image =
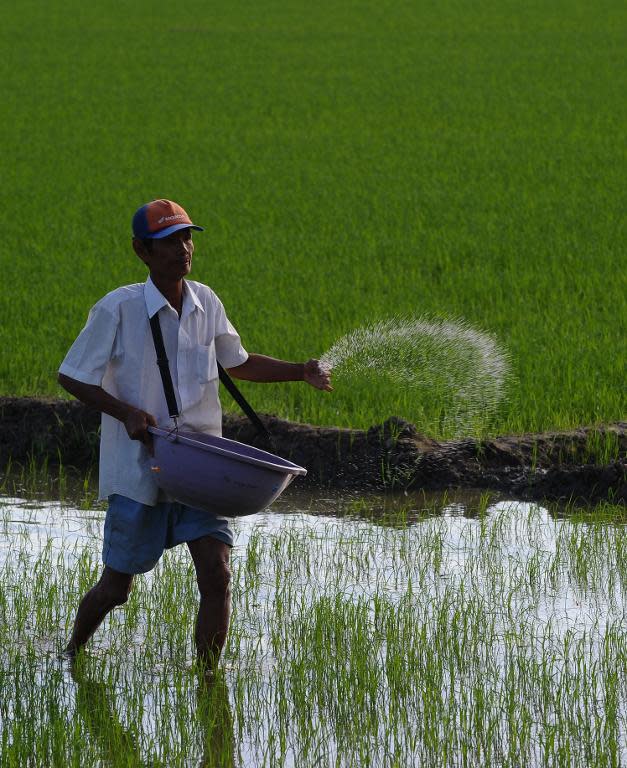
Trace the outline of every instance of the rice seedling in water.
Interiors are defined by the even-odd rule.
[[[419,408],[427,409],[435,406],[440,414],[440,432],[459,435],[476,432],[490,424],[505,394],[510,372],[509,356],[494,336],[474,328],[462,319],[416,317],[389,319],[358,328],[339,339],[321,358],[321,363],[334,370],[334,380],[337,386],[359,379],[383,379],[389,386],[409,390],[411,399],[415,402],[416,412],[404,414],[420,423]]]
[[[360,506],[351,500],[336,500],[342,519],[315,516],[295,510],[238,521],[233,556],[233,622],[220,674],[207,685],[194,672],[191,635],[196,600],[193,569],[184,549],[170,551],[153,573],[139,580],[125,609],[112,614],[72,672],[55,656],[68,630],[71,605],[98,569],[99,553],[78,509],[41,511],[12,499],[1,508],[5,535],[0,543],[1,765],[110,765],[323,766],[621,765],[627,761],[627,630],[625,619],[627,588],[627,527],[609,520],[607,507],[574,524],[533,505],[489,502],[486,496],[467,509],[461,502],[399,510],[399,524],[388,525],[393,507],[375,521],[355,517]]]

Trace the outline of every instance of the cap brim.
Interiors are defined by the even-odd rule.
[[[155,233],[151,233],[147,235],[148,238],[153,239],[160,239],[166,237],[171,234],[179,230],[184,229],[193,229],[199,231],[204,231],[204,228],[193,224],[182,223],[180,224],[176,224],[161,230]]]

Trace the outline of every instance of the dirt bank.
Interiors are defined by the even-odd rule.
[[[354,490],[476,488],[493,489],[518,498],[595,500],[609,498],[622,503],[627,502],[627,422],[561,432],[505,436],[483,440],[469,439],[439,442],[419,434],[413,425],[395,417],[367,430],[357,430],[315,426],[284,421],[265,415],[263,419],[273,436],[275,451],[309,469],[306,482]],[[83,469],[97,461],[99,416],[75,401],[48,400],[29,398],[0,398],[0,466],[6,466],[9,459],[23,464],[32,457]],[[224,421],[224,436],[263,446],[246,418],[226,414]],[[611,458],[607,457],[607,447],[612,445]]]

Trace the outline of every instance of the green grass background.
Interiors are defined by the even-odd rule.
[[[627,166],[627,5],[621,2],[444,0],[437,2],[184,2],[158,5],[145,2],[3,3],[1,83],[4,118],[0,123],[2,223],[0,317],[0,393],[59,395],[55,371],[95,300],[120,284],[145,280],[144,268],[130,248],[130,216],[143,201],[162,196],[178,200],[207,231],[197,236],[193,277],[211,284],[223,300],[248,349],[296,360],[320,354],[351,328],[397,313],[455,315],[497,335],[512,354],[516,382],[491,431],[563,427],[624,417],[626,188]],[[395,413],[416,420],[420,428],[437,433],[438,401],[415,403],[407,391],[387,389],[371,381],[355,381],[326,396],[300,384],[243,387],[257,409],[311,422],[366,426]]]

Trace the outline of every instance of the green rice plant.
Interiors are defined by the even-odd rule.
[[[207,229],[197,235],[193,277],[211,285],[221,297],[247,349],[292,359],[321,356],[350,331],[395,315],[458,317],[496,337],[510,353],[516,383],[489,425],[490,432],[533,431],[615,421],[624,417],[625,297],[623,190],[627,158],[620,150],[627,109],[624,98],[626,5],[615,0],[603,4],[454,2],[398,4],[279,3],[206,5],[184,1],[155,14],[148,4],[51,2],[10,5],[3,10],[5,64],[0,168],[4,235],[0,263],[7,290],[0,298],[0,342],[6,353],[0,363],[0,392],[10,395],[59,395],[55,372],[95,301],[116,286],[145,280],[145,270],[130,249],[130,216],[139,205],[161,195],[179,200]],[[243,392],[260,411],[314,423],[367,427],[393,415],[404,416],[429,434],[447,436],[446,387],[418,396],[411,388],[367,377],[342,383],[329,398],[295,383],[266,387],[244,383]]]
[[[603,465],[619,460],[621,456],[620,442],[617,432],[610,430],[592,430],[587,434],[586,448],[588,463],[593,463]]]

